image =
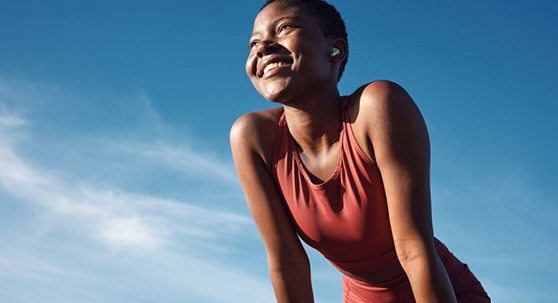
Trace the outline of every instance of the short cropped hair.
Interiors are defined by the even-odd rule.
[[[332,5],[322,0],[267,0],[260,10],[260,11],[269,5],[275,2],[280,2],[293,7],[301,8],[312,14],[319,20],[322,31],[326,37],[330,37],[343,38],[347,44],[347,52],[346,57],[342,62],[338,74],[338,81],[340,80],[345,68],[348,58],[348,35],[346,29],[345,23],[337,9]]]

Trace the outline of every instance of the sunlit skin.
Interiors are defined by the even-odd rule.
[[[256,18],[253,31],[249,43],[250,52],[246,64],[246,72],[254,86],[263,97],[271,101],[288,104],[296,100],[305,100],[308,96],[308,92],[325,87],[335,87],[336,79],[331,71],[336,68],[335,61],[329,56],[331,49],[331,41],[324,36],[315,18],[292,8],[277,10],[272,8],[283,5],[279,3],[273,3],[269,9],[264,9]],[[271,60],[277,60],[286,61],[289,65],[277,68],[263,75],[261,73],[261,67]]]
[[[300,156],[309,174],[317,182],[330,178],[337,165],[339,137],[341,126],[340,98],[350,98],[349,115],[353,132],[358,143],[369,158],[376,162],[381,172],[387,198],[389,215],[395,247],[401,266],[365,273],[344,273],[361,280],[373,282],[388,279],[404,270],[408,277],[417,302],[455,302],[455,297],[446,273],[434,248],[430,204],[429,172],[430,158],[428,135],[422,116],[411,98],[400,86],[388,81],[377,81],[364,85],[348,96],[341,97],[337,87],[339,67],[347,54],[347,43],[342,38],[325,37],[317,19],[307,12],[276,2],[267,6],[257,15],[249,42],[249,53],[246,63],[246,72],[257,91],[267,100],[277,103],[282,107],[244,115],[237,120],[231,130],[231,146],[235,165],[248,205],[264,241],[270,275],[278,302],[313,302],[313,297],[308,258],[287,215],[281,196],[272,177],[272,159],[277,123],[283,111],[291,134],[298,147]],[[263,74],[266,64],[274,61],[282,63]],[[341,53],[332,58],[331,51],[335,46]]]
[[[255,88],[266,99],[286,105],[284,108],[287,119],[294,129],[305,129],[311,131],[294,134],[301,149],[301,156],[309,165],[317,164],[317,176],[332,174],[336,161],[326,161],[331,158],[335,159],[336,144],[339,135],[340,123],[339,93],[337,89],[337,75],[341,62],[344,58],[344,52],[333,58],[329,55],[333,46],[346,50],[346,43],[341,39],[332,39],[324,36],[316,18],[302,11],[288,7],[280,3],[273,3],[260,12],[255,20],[252,34],[249,43],[250,51],[246,64],[246,71]],[[273,70],[261,78],[258,73],[268,60],[279,60],[292,60],[290,65]],[[326,126],[320,121],[331,121]],[[325,168],[324,172],[319,171],[321,166]]]

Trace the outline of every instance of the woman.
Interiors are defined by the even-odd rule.
[[[313,302],[309,261],[297,235],[317,250],[342,272],[344,302],[490,302],[489,298],[479,282],[463,263],[458,260],[433,235],[431,219],[429,177],[429,142],[426,127],[419,110],[409,96],[400,86],[388,81],[376,81],[363,86],[349,96],[340,97],[337,86],[348,56],[347,36],[342,18],[334,7],[322,1],[269,0],[256,17],[249,45],[250,51],[246,64],[246,71],[255,88],[267,100],[281,104],[281,107],[244,115],[237,120],[231,129],[231,145],[235,164],[248,204],[265,244],[269,271],[278,302]]]

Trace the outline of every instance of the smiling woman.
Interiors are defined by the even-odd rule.
[[[236,168],[251,212],[263,238],[268,258],[268,267],[278,302],[313,302],[309,260],[297,236],[317,250],[343,273],[343,302],[490,302],[489,298],[480,283],[464,264],[454,257],[443,244],[434,237],[431,219],[429,172],[430,152],[428,133],[420,111],[405,90],[393,82],[377,81],[364,85],[348,96],[340,96],[337,86],[348,57],[348,41],[343,20],[335,8],[324,1],[314,0],[273,0],[266,3],[256,18],[249,44],[250,51],[246,64],[246,72],[258,92],[269,101],[280,103],[281,107],[244,115],[235,122],[231,131],[231,144]]]
[[[293,99],[297,99],[300,92],[296,90],[300,86],[292,87],[289,83],[296,83],[303,79],[306,83],[306,88],[319,88],[324,80],[337,82],[342,73],[342,67],[346,62],[347,53],[335,55],[344,60],[337,60],[341,65],[336,67],[339,71],[337,79],[331,78],[331,64],[323,64],[324,57],[327,59],[331,41],[325,37],[320,20],[313,14],[301,14],[301,7],[306,11],[311,11],[313,6],[300,2],[298,6],[287,6],[284,14],[276,18],[272,15],[274,11],[265,8],[273,3],[269,2],[256,19],[250,42],[250,52],[246,65],[246,71],[258,91],[268,100],[288,102]],[[345,26],[341,23],[342,27],[329,26],[325,27],[339,29],[331,33],[340,45],[337,49],[347,50]]]

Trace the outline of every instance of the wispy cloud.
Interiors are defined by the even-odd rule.
[[[239,303],[252,296],[269,299],[271,294],[267,280],[253,275],[231,265],[227,265],[227,261],[213,262],[205,259],[217,252],[210,247],[219,247],[220,239],[237,236],[255,228],[248,217],[233,210],[212,209],[188,202],[160,196],[144,191],[138,193],[109,184],[100,185],[89,182],[87,178],[79,178],[79,174],[66,174],[64,166],[49,167],[48,161],[30,161],[21,150],[22,146],[29,148],[46,140],[32,130],[29,125],[40,125],[41,121],[34,121],[22,114],[26,110],[17,110],[17,90],[0,80],[0,191],[23,205],[42,210],[34,216],[48,216],[52,231],[42,235],[38,242],[10,248],[11,253],[0,246],[0,256],[26,255],[25,259],[10,257],[0,262],[2,270],[18,271],[19,277],[0,275],[0,279],[11,283],[13,290],[0,296],[4,298],[16,298],[17,283],[31,283],[32,279],[45,281],[49,276],[59,281],[68,280],[74,268],[83,271],[86,264],[71,265],[39,250],[35,252],[37,245],[44,246],[54,239],[71,235],[80,239],[79,243],[57,240],[56,249],[70,249],[78,252],[77,258],[84,261],[94,251],[103,254],[108,254],[101,269],[119,261],[110,255],[119,256],[123,253],[129,258],[158,265],[150,267],[156,274],[171,279],[179,279],[182,284],[168,283],[175,286],[176,299],[186,296],[184,287],[198,299],[207,302],[236,302],[230,298],[233,293]],[[116,151],[115,162],[120,157],[136,158],[140,161],[152,161],[194,176],[204,174],[208,184],[215,183],[228,184],[237,182],[229,164],[210,154],[198,152],[193,149],[158,140],[152,144],[132,140],[124,142],[118,138],[112,140],[109,133],[101,141],[107,145],[96,148]],[[153,278],[139,280],[132,274],[138,271],[137,264],[122,267],[136,283],[153,283]],[[145,98],[140,100],[158,126],[165,127],[159,116],[149,107]],[[91,275],[99,278],[96,285],[104,274],[92,269],[86,269]],[[216,282],[229,287],[218,292],[212,290]],[[9,105],[1,101],[10,98]],[[57,287],[64,288],[63,283],[57,283]],[[59,144],[72,144],[62,140]],[[23,239],[13,235],[19,242]],[[200,243],[207,243],[205,249]],[[27,103],[27,111],[32,107]],[[18,266],[25,263],[26,267]]]
[[[122,149],[126,148],[125,152],[138,156],[144,157],[150,160],[165,164],[169,168],[185,172],[189,174],[195,174],[207,177],[216,178],[221,182],[232,183],[236,185],[238,184],[236,175],[230,163],[226,163],[217,158],[209,154],[196,151],[191,146],[174,146],[164,143],[153,143],[148,146],[144,145],[130,144],[119,147]]]
[[[120,191],[94,188],[80,182],[61,180],[48,171],[33,167],[18,155],[12,142],[0,142],[0,188],[5,192],[24,201],[37,204],[55,214],[92,220],[95,232],[100,239],[113,246],[130,246],[155,248],[172,238],[172,233],[183,233],[198,237],[211,237],[237,231],[251,222],[249,219],[241,215],[228,212],[210,210],[182,202]],[[0,120],[17,120],[23,122],[7,126],[11,128],[27,124],[21,117],[12,117],[3,113]],[[190,152],[190,156],[198,158],[204,167],[211,162]],[[214,164],[215,171],[226,171]],[[6,132],[8,127],[3,127],[0,132]]]
[[[26,124],[26,121],[20,117],[16,116],[12,116],[2,115],[0,117],[0,127],[15,127],[22,126]],[[0,112],[4,112],[1,108],[2,107],[0,104]]]
[[[1,253],[0,266],[3,270],[0,272],[0,276],[4,276],[4,279],[16,277],[22,279],[28,279],[36,281],[54,279],[59,276],[70,278],[74,278],[80,276],[79,273],[67,270],[40,259],[34,256],[30,256],[23,253],[16,254]]]

